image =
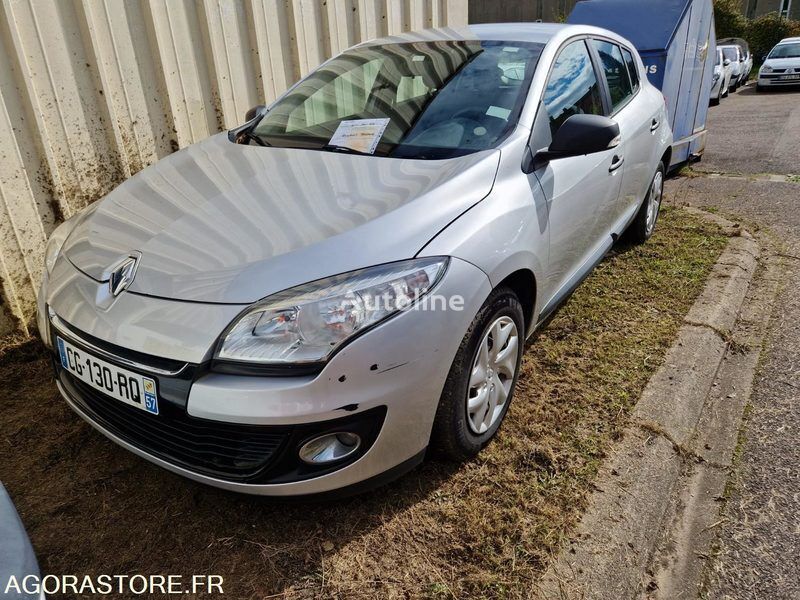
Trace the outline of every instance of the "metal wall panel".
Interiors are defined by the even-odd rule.
[[[36,291],[40,280],[46,238],[58,222],[110,191],[123,180],[170,152],[240,123],[246,110],[257,103],[271,100],[328,57],[362,40],[413,29],[467,24],[467,0],[0,0],[0,297],[0,334],[15,327],[27,333],[33,320]]]

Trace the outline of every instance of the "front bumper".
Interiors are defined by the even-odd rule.
[[[758,77],[757,83],[759,87],[793,87],[800,86],[800,78],[787,80],[783,80],[780,78],[787,75],[783,73],[761,74],[761,72]]]
[[[438,401],[453,358],[467,328],[491,289],[486,275],[471,264],[453,258],[445,276],[432,294],[446,298],[457,295],[464,299],[463,310],[410,310],[398,315],[356,339],[335,355],[318,375],[291,377],[263,377],[221,374],[208,370],[209,360],[189,364],[175,376],[142,372],[157,379],[160,399],[167,407],[166,415],[230,436],[252,436],[252,447],[271,454],[264,461],[232,474],[230,470],[214,471],[225,460],[212,456],[211,465],[166,451],[152,439],[168,439],[176,433],[158,423],[158,427],[102,414],[102,402],[116,402],[110,398],[89,398],[89,393],[64,373],[59,375],[59,389],[72,408],[100,432],[134,453],[173,472],[216,487],[253,494],[280,496],[315,495],[372,481],[380,482],[382,474],[398,475],[421,460],[429,440]],[[296,456],[298,444],[312,435],[358,421],[366,430],[364,451],[349,462],[323,472],[301,471]],[[158,323],[175,312],[175,303],[128,294],[127,302],[136,301],[142,305],[134,315],[147,314]],[[81,343],[83,335],[98,345],[108,342],[64,319],[66,323],[49,335],[68,335],[71,341]],[[88,312],[91,307],[59,306],[59,294],[49,296],[53,312],[60,317],[66,307],[74,316]],[[177,359],[159,357],[159,366],[169,371]],[[141,359],[143,346],[124,349]],[[139,427],[139,436],[125,432],[125,427]],[[98,323],[111,322],[110,317],[104,313]],[[142,420],[150,414],[135,415]]]

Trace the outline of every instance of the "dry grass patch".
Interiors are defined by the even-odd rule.
[[[0,474],[27,523],[46,573],[211,573],[224,575],[226,596],[235,597],[458,597],[528,597],[559,541],[571,532],[582,512],[600,462],[622,430],[630,410],[662,358],[727,240],[715,227],[676,209],[665,209],[655,238],[644,247],[619,249],[611,254],[535,339],[526,352],[523,373],[514,403],[499,437],[478,459],[461,466],[430,461],[395,484],[358,498],[321,505],[278,503],[229,494],[181,480],[115,447],[76,419],[57,396],[44,357],[2,366],[6,406],[0,415],[0,441],[6,449],[0,463]]]

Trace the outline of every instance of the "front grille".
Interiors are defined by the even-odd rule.
[[[59,368],[59,378],[78,407],[109,432],[147,453],[197,473],[237,482],[248,482],[256,478],[278,459],[292,432],[292,428],[287,426],[259,426],[223,423],[189,416],[183,407],[166,402],[160,404],[160,415],[153,415],[105,395]]]

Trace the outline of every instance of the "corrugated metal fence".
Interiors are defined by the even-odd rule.
[[[468,0],[0,0],[0,268],[3,305],[0,309],[0,333],[16,327],[26,331],[31,322],[47,236],[58,222],[108,192],[126,178],[172,151],[242,122],[247,108],[271,99],[328,57],[360,41],[402,31],[444,25],[466,25]]]

